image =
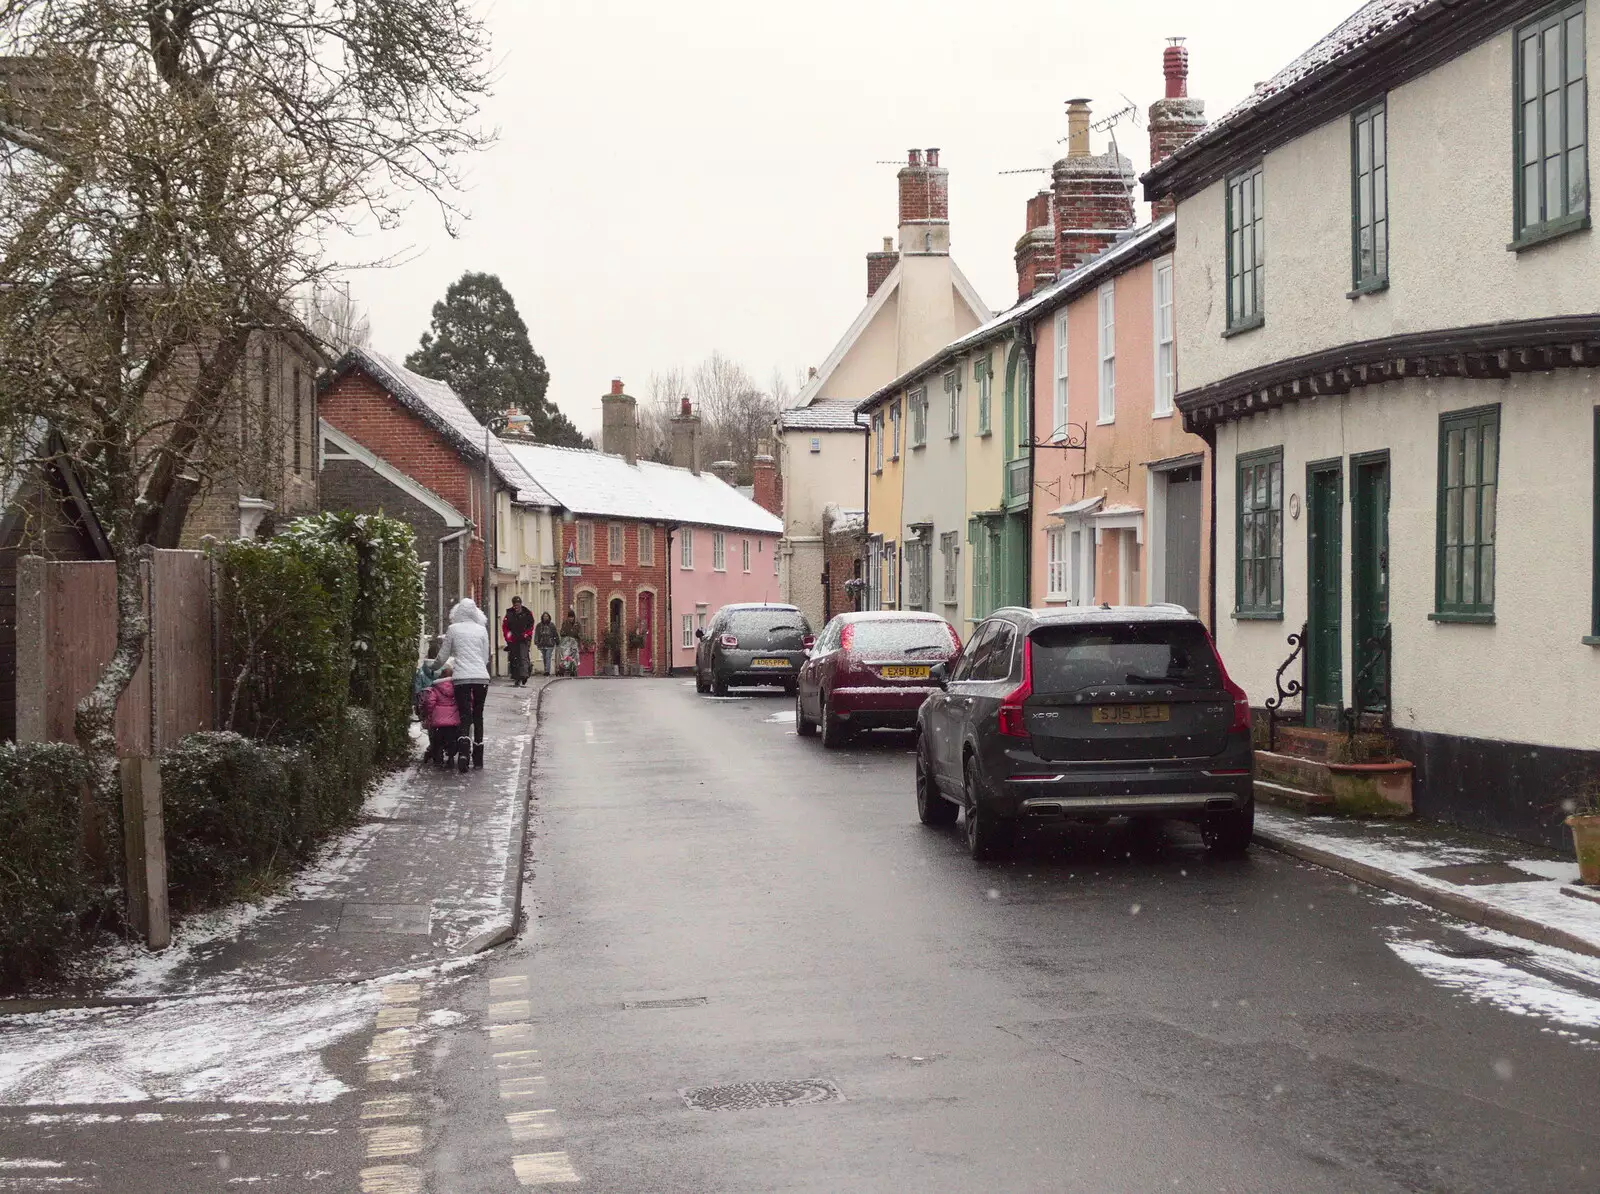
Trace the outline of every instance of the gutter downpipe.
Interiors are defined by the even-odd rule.
[[[855,605],[856,611],[866,609],[865,597],[872,592],[872,579],[870,575],[870,486],[872,453],[873,449],[871,420],[869,415],[865,429],[863,459],[863,534],[860,577],[866,582],[858,593]]]
[[[437,593],[440,634],[442,635],[446,626],[444,569],[444,551],[446,543],[459,540],[471,533],[474,528],[469,520],[462,529],[441,537],[437,542]],[[458,574],[462,569],[458,568]]]
[[[670,678],[674,673],[674,664],[673,660],[676,648],[673,639],[674,617],[673,595],[674,587],[672,581],[674,574],[673,558],[674,534],[680,524],[662,523],[665,534],[664,578],[665,602],[665,625],[663,637],[665,648],[665,666],[662,676]]]
[[[1029,430],[1029,485],[1027,515],[1027,526],[1024,551],[1024,605],[1032,608],[1033,554],[1035,547],[1034,495],[1036,490],[1037,435],[1035,398],[1036,382],[1035,362],[1037,345],[1032,335],[1032,324],[1024,319],[1020,329],[1028,364],[1027,423]]]
[[[1217,495],[1218,491],[1217,448],[1217,425],[1212,423],[1199,433],[1209,450],[1208,466],[1210,475],[1209,562],[1207,591],[1207,602],[1209,609],[1211,634],[1215,638],[1218,620],[1217,603],[1217,528],[1218,518]]]

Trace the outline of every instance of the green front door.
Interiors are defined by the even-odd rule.
[[[1308,607],[1306,724],[1335,726],[1342,703],[1342,467],[1336,462],[1311,465],[1308,469],[1307,500]]]
[[[1353,693],[1358,711],[1385,712],[1388,701],[1389,552],[1389,517],[1390,465],[1388,452],[1352,458],[1351,465]]]

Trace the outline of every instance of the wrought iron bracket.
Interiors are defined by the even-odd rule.
[[[1283,713],[1283,706],[1286,701],[1300,696],[1303,716],[1303,695],[1305,688],[1305,663],[1304,650],[1308,635],[1308,624],[1303,624],[1299,632],[1287,636],[1287,642],[1293,650],[1278,668],[1275,677],[1276,696],[1265,700],[1264,706],[1268,714],[1268,751],[1276,751],[1276,728],[1279,721],[1288,719]],[[1299,657],[1301,662],[1300,675],[1285,682],[1284,675]]]
[[[1060,439],[1041,440],[1035,435],[1033,439],[1024,442],[1018,446],[1040,450],[1086,451],[1088,431],[1087,424],[1070,423],[1066,425],[1066,436]]]

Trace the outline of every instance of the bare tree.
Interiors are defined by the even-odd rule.
[[[352,348],[369,346],[371,339],[370,320],[362,306],[354,300],[347,285],[334,282],[319,282],[300,298],[297,309],[300,318],[312,335],[337,356]]]
[[[484,28],[466,0],[0,0],[0,167],[0,443],[20,444],[37,419],[47,420],[79,463],[116,567],[116,651],[76,710],[76,732],[108,797],[116,788],[114,709],[144,655],[148,628],[139,587],[140,550],[172,523],[187,480],[205,470],[218,449],[251,336],[293,324],[294,297],[313,289],[333,269],[320,250],[334,232],[367,215],[392,226],[410,193],[425,192],[454,220],[455,158],[483,143],[473,124],[486,85]]]

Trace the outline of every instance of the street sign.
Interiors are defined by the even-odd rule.
[[[569,565],[575,563],[575,547],[567,547],[565,554],[565,563]]]
[[[563,567],[563,577],[581,577],[583,569],[579,566],[568,564]]]

